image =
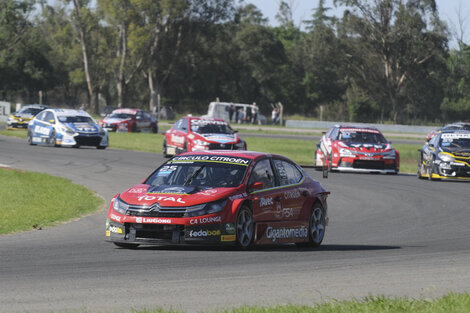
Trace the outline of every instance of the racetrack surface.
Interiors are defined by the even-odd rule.
[[[120,249],[104,241],[105,211],[54,227],[17,234],[0,236],[0,312],[55,312],[83,310],[89,312],[127,312],[131,309],[163,307],[195,312],[246,305],[307,304],[334,299],[358,299],[371,295],[434,297],[453,291],[457,292],[470,291],[470,207],[468,203],[469,183],[422,181],[411,175],[381,175],[332,173],[328,179],[321,179],[321,172],[307,169],[313,177],[319,179],[325,188],[332,192],[329,199],[330,224],[327,228],[324,244],[318,249],[302,249],[289,245],[258,248],[252,251],[239,251],[229,248],[185,247],[146,247],[135,250]],[[65,177],[94,190],[105,198],[107,203],[117,193],[138,183],[164,161],[161,155],[112,149],[81,148],[77,149],[30,146],[22,139],[0,136],[0,164]]]

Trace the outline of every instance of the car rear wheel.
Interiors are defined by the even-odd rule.
[[[134,122],[131,126],[130,131],[132,132],[136,132],[137,130],[136,124]]]
[[[314,162],[315,170],[320,171],[321,169],[318,164],[317,162],[318,158],[318,152],[316,149],[314,157]]]
[[[130,249],[134,249],[138,247],[140,245],[138,244],[123,243],[113,242],[115,245],[121,248]]]
[[[237,216],[236,227],[236,240],[237,246],[243,249],[247,249],[251,247],[253,243],[254,233],[254,223],[252,213],[250,209],[246,206],[243,206],[239,211]]]
[[[297,246],[312,247],[316,247],[320,246],[324,238],[326,227],[326,219],[322,205],[317,201],[313,206],[310,217],[308,230],[309,232],[308,236],[309,236],[309,243],[301,243]]]
[[[156,124],[152,124],[152,125],[151,129],[153,133],[158,133],[158,128]]]
[[[169,158],[170,156],[168,155],[167,148],[167,144],[166,139],[164,139],[163,144],[162,150],[164,158]]]

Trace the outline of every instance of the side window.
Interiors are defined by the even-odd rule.
[[[334,128],[331,134],[330,135],[330,136],[332,140],[336,140],[338,136],[339,130],[339,128]]]
[[[181,131],[188,132],[189,129],[188,124],[188,119],[183,118],[182,121]]]
[[[289,162],[281,160],[274,160],[274,164],[277,172],[279,176],[280,184],[281,186],[294,184],[299,183],[302,179],[303,176],[301,171],[293,164]]]
[[[37,117],[36,119],[42,121],[44,120],[46,113],[47,112],[41,112]]]
[[[326,138],[330,137],[331,134],[334,128],[332,128],[326,132],[325,136]]]
[[[274,176],[273,172],[269,159],[263,159],[256,164],[251,174],[249,181],[249,185],[256,182],[261,182],[265,185],[264,186],[265,189],[274,187],[275,185]]]
[[[173,128],[176,130],[182,130],[182,124],[184,119],[180,119],[174,124]]]
[[[45,117],[45,121],[49,123],[51,123],[55,122],[55,120],[54,116],[52,112],[47,112]]]

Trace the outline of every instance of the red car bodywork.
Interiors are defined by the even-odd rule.
[[[247,150],[246,142],[241,139],[235,131],[234,132],[228,123],[221,119],[193,117],[186,116],[174,123],[173,127],[164,134],[165,138],[163,144],[163,153],[165,157],[185,152],[211,150]]]
[[[256,244],[293,243],[309,243],[317,231],[321,236],[314,245],[320,245],[328,222],[327,211],[327,197],[329,193],[317,181],[313,179],[301,168],[292,161],[282,156],[253,152],[210,151],[183,153],[173,158],[154,171],[143,183],[133,187],[115,196],[111,202],[107,216],[106,239],[124,247],[141,244],[236,244],[246,247]],[[177,172],[195,165],[199,170],[191,184],[166,186],[154,182],[177,177]],[[240,170],[239,180],[230,186],[224,186],[225,178],[211,177],[204,177],[204,170],[216,169],[222,177],[228,177],[223,171],[227,169],[233,172]],[[253,237],[240,245],[244,235],[241,230],[248,221],[251,214]],[[321,220],[318,226],[309,226],[315,209],[314,219]],[[216,184],[205,183],[200,179],[215,179]],[[272,170],[272,174],[267,173]]]
[[[331,170],[346,171],[368,172],[389,173],[394,174],[398,173],[400,160],[398,151],[392,148],[391,144],[384,138],[380,131],[375,128],[337,125],[332,128],[322,137],[315,153],[315,158],[314,162],[316,167],[325,167]]]
[[[99,121],[100,126],[105,129],[109,131],[124,132],[136,132],[146,130],[156,133],[158,132],[158,122],[156,118],[151,115],[151,114],[140,109],[128,108],[122,108],[111,111],[113,112],[107,116]]]

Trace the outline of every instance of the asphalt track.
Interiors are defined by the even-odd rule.
[[[441,296],[451,291],[458,292],[470,291],[470,226],[469,183],[421,181],[410,175],[331,174],[328,179],[320,179],[321,173],[308,168],[309,173],[316,178],[332,193],[329,199],[330,222],[324,243],[319,249],[299,249],[292,245],[259,248],[252,251],[238,251],[234,249],[171,246],[142,248],[135,250],[120,249],[104,241],[105,211],[54,227],[17,234],[0,236],[0,312],[127,312],[131,309],[163,307],[196,312],[247,305],[308,304],[335,299],[359,299],[371,295],[404,296],[420,298]],[[0,136],[0,163],[16,168],[47,173],[64,177],[95,190],[109,202],[113,195],[139,182],[164,160],[160,155],[111,149],[82,148],[78,149],[30,146],[22,139]]]

